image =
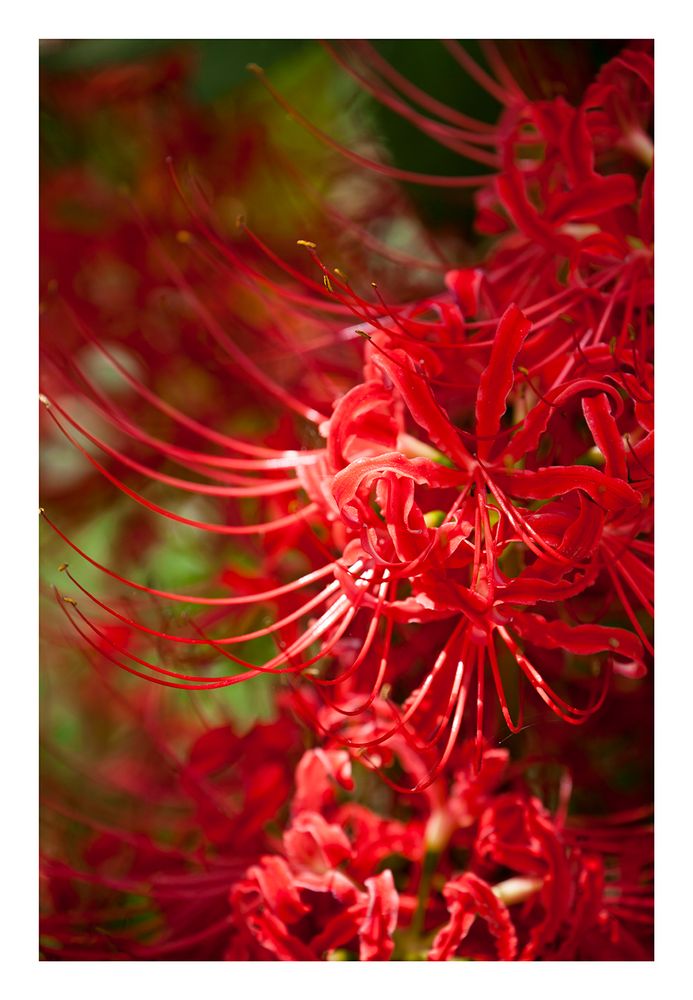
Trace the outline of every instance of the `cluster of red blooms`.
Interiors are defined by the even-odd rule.
[[[43,871],[51,912],[43,919],[44,954],[57,959],[385,960],[390,958],[441,961],[457,958],[483,960],[646,959],[651,949],[652,844],[649,810],[633,809],[595,818],[567,817],[571,787],[562,782],[554,814],[529,790],[521,764],[512,764],[507,749],[485,747],[478,767],[473,740],[458,743],[442,775],[422,795],[382,797],[368,787],[368,772],[332,742],[303,751],[310,734],[303,705],[284,705],[276,722],[257,726],[240,738],[229,724],[190,735],[184,753],[175,750],[165,727],[141,701],[119,697],[111,723],[136,722],[133,741],[121,741],[119,752],[90,776],[106,792],[97,815],[85,815],[68,799],[51,799],[52,783],[46,790],[55,829],[71,836],[70,859],[47,858]],[[425,776],[429,763],[400,736],[391,742],[390,759],[412,776]],[[387,706],[377,702],[373,732],[387,725]],[[126,831],[108,815],[135,817],[134,826]],[[378,812],[365,802],[380,798]]]
[[[236,959],[641,959],[651,956],[651,834],[646,806],[587,819],[569,814],[569,759],[550,811],[531,790],[531,757],[511,761],[498,739],[553,718],[563,727],[590,726],[620,691],[622,712],[650,675],[653,602],[653,59],[647,46],[630,46],[604,67],[576,107],[562,98],[530,100],[492,44],[484,47],[492,76],[454,42],[448,51],[503,107],[495,127],[471,118],[417,89],[367,45],[339,46],[333,53],[366,90],[425,134],[484,167],[481,176],[431,177],[388,166],[350,148],[338,151],[387,179],[476,189],[476,224],[488,247],[474,267],[441,270],[440,291],[413,302],[389,303],[376,285],[366,296],[308,240],[298,241],[312,273],[297,259],[286,260],[241,220],[245,252],[218,234],[202,193],[170,175],[190,220],[174,252],[143,225],[157,272],[176,295],[186,325],[208,338],[231,366],[234,394],[276,403],[286,414],[272,438],[254,441],[211,428],[162,397],[106,347],[89,317],[65,300],[56,310],[121,376],[137,403],[131,412],[105,393],[69,358],[59,359],[44,388],[45,416],[110,484],[153,514],[244,544],[260,568],[251,581],[230,573],[220,581],[241,592],[211,597],[160,589],[125,577],[84,551],[44,512],[46,521],[78,555],[158,611],[167,602],[195,609],[178,632],[133,610],[133,598],[104,599],[63,566],[75,590],[59,600],[88,657],[166,687],[196,692],[229,687],[267,673],[291,685],[291,702],[316,743],[300,755],[301,728],[285,716],[238,739],[228,726],[197,739],[180,771],[180,790],[197,806],[188,826],[165,845],[102,831],[84,846],[95,895],[86,899],[73,885],[77,868],[49,860],[48,957],[210,957]],[[162,915],[162,926],[102,930],[128,913],[102,891],[140,893],[143,887]],[[207,521],[194,507],[172,510],[121,470],[219,504],[221,518]],[[217,293],[230,281],[237,300],[231,332],[219,317]],[[269,91],[319,139],[338,145],[299,113],[258,70]],[[295,351],[279,378],[269,347]],[[273,622],[248,620],[248,608],[274,608]],[[387,791],[387,808],[375,809],[367,798],[378,786]],[[254,641],[270,638],[273,652],[251,659]],[[259,330],[268,349],[265,364],[252,340]],[[175,476],[175,465],[206,482]],[[126,875],[116,859],[128,848]]]

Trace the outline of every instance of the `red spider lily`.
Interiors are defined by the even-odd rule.
[[[283,837],[288,861],[278,857],[266,857],[233,887],[231,898],[237,932],[228,958],[237,959],[318,960],[324,953],[348,945],[357,938],[359,959],[365,961],[390,959],[394,946],[392,935],[397,925],[399,901],[389,869],[365,880],[363,890],[336,868],[351,855],[351,844],[340,828],[326,823],[318,814],[301,812]]]
[[[132,696],[119,693],[95,657],[95,670],[79,690],[80,703],[119,737],[107,753],[75,760],[50,744],[43,779],[42,950],[49,959],[191,959],[314,960],[355,957],[365,961],[395,958],[554,959],[647,958],[651,944],[651,834],[648,809],[566,820],[571,785],[561,781],[556,811],[550,813],[527,789],[524,764],[511,765],[507,750],[484,747],[479,768],[473,740],[458,744],[425,795],[383,797],[383,785],[369,784],[362,765],[374,766],[374,760],[352,761],[333,731],[326,743],[301,754],[301,727],[285,713],[291,706],[314,727],[310,704],[282,705],[277,721],[239,736],[230,725],[203,725],[184,715],[173,725],[152,689],[134,686]],[[429,773],[431,749],[414,748],[401,730],[381,751],[417,783]],[[375,701],[370,724],[359,714],[349,725],[354,737],[390,725],[389,705]],[[315,700],[321,729],[331,729],[329,713]],[[83,778],[77,785],[65,777],[75,766]]]
[[[362,607],[373,610],[364,645],[352,665],[327,683],[338,688],[357,674],[374,642],[380,617],[401,622],[442,620],[463,613],[438,662],[396,728],[416,713],[440,674],[449,714],[455,701],[453,731],[458,730],[474,664],[481,689],[484,670],[481,650],[487,646],[496,686],[509,722],[492,639],[496,630],[544,701],[567,721],[581,721],[595,708],[574,709],[548,687],[519,647],[508,625],[529,643],[585,654],[616,651],[628,661],[643,662],[638,640],[621,629],[596,625],[570,626],[519,610],[511,605],[572,599],[594,582],[597,568],[583,561],[592,556],[607,524],[641,509],[637,492],[622,479],[584,465],[507,471],[507,449],[495,455],[490,440],[496,434],[513,379],[513,360],[520,350],[529,324],[514,306],[503,319],[478,387],[476,406],[477,453],[474,457],[434,396],[430,384],[406,350],[380,348],[377,333],[368,344],[365,372],[373,377],[338,401],[333,418],[321,426],[328,445],[299,468],[299,478],[312,501],[306,511],[322,511],[344,551],[344,562],[325,567],[336,579],[320,595],[279,622],[288,625],[341,589],[341,598],[327,605],[316,625],[258,670],[302,670],[334,648]],[[496,552],[517,539],[537,558],[523,573],[508,581],[496,563]],[[605,391],[593,406],[588,396],[584,405],[598,442],[609,433],[616,440]],[[550,416],[550,406],[537,405],[519,426],[526,442],[540,440]],[[253,666],[225,651],[224,647],[274,630],[264,629],[232,639],[178,639],[186,644],[209,645],[250,670]],[[449,514],[421,510],[415,495],[416,487],[426,486],[437,499],[449,495]],[[609,384],[594,379],[577,381],[563,389],[563,397],[603,387],[616,394]],[[528,516],[510,498],[556,499],[547,508]],[[291,661],[326,631],[330,637],[317,656],[297,664]],[[373,701],[383,683],[389,682],[387,657],[381,656],[381,666],[364,708]],[[428,436],[428,444],[406,431],[407,415]],[[176,640],[174,636],[144,627],[113,610],[117,618],[149,633]],[[406,457],[413,450],[444,458],[453,469],[423,456]],[[411,585],[411,596],[398,600],[397,588],[401,580]],[[213,599],[222,605],[245,604],[252,597]],[[498,519],[495,534],[490,531],[488,495]],[[459,659],[454,680],[444,667],[454,654]],[[237,681],[235,677],[204,682],[204,687]],[[279,586],[265,596],[282,596],[288,589]],[[221,526],[222,531],[246,533],[246,529]],[[465,658],[471,662],[462,686]],[[526,432],[534,416],[533,439]],[[314,582],[315,573],[297,585]],[[618,471],[626,469],[622,456]]]
[[[100,422],[94,431],[54,392],[46,392],[47,417],[90,464],[123,493],[153,513],[214,535],[260,539],[260,555],[304,545],[312,560],[309,571],[293,581],[269,564],[256,591],[229,597],[176,593],[137,583],[99,564],[48,521],[77,552],[117,581],[158,599],[206,607],[185,635],[152,626],[94,594],[68,571],[72,583],[100,610],[94,619],[73,601],[67,614],[84,640],[124,670],[168,686],[199,690],[226,686],[263,673],[307,677],[332,711],[346,719],[365,713],[386,693],[390,723],[360,742],[344,735],[345,747],[370,752],[400,734],[413,746],[436,748],[430,768],[415,784],[422,791],[442,773],[458,741],[468,704],[473,700],[478,764],[488,721],[487,681],[491,680],[508,728],[520,731],[526,682],[560,720],[575,726],[593,716],[608,694],[610,675],[642,675],[651,643],[635,604],[651,615],[652,448],[651,177],[625,172],[649,127],[648,54],[628,53],[605,71],[577,109],[562,100],[530,102],[491,49],[499,77],[495,84],[456,47],[458,59],[507,109],[495,130],[460,118],[434,130],[418,116],[417,124],[469,157],[473,132],[481,160],[500,169],[496,177],[433,178],[376,165],[392,177],[451,186],[480,185],[481,227],[505,234],[480,267],[447,272],[447,292],[411,304],[389,306],[376,288],[375,301],[360,296],[339,269],[327,268],[311,242],[304,241],[323,283],[283,260],[246,226],[251,259],[217,234],[198,195],[186,195],[173,174],[198,234],[184,239],[200,263],[252,294],[256,324],[237,318],[244,344],[255,333],[286,342],[300,321],[335,331],[325,313],[357,322],[336,337],[351,350],[362,333],[363,362],[348,391],[336,391],[343,373],[325,363],[282,383],[232,338],[179,264],[157,241],[152,247],[160,269],[252,396],[268,398],[313,430],[311,448],[286,425],[276,446],[210,429],[155,393],[102,349],[138,397],[186,434],[181,445],[148,430],[104,394],[71,359],[58,360],[60,384],[82,392]],[[110,641],[102,611],[138,634],[228,659],[234,671],[212,676],[170,668]],[[123,466],[139,477],[222,503],[221,521],[177,512],[120,477]],[[275,623],[219,635],[216,622],[250,604],[275,604]],[[229,648],[272,636],[278,652],[257,663]],[[625,162],[621,173],[601,173],[606,137]],[[66,318],[90,344],[101,346],[90,325],[69,307]],[[171,475],[152,454],[212,483]],[[564,687],[569,666],[583,697],[575,705]],[[508,673],[514,678],[519,716],[512,718]],[[189,434],[221,448],[221,454],[190,445]],[[282,279],[269,278],[258,262],[263,256]],[[257,513],[244,521],[242,503],[251,499]],[[425,635],[424,652],[410,640],[416,628]],[[293,331],[282,335],[277,310]],[[381,63],[375,69],[403,89]]]
[[[265,858],[234,887],[231,897],[238,933],[231,950],[232,957],[312,960],[360,953],[361,959],[396,957],[426,956],[435,962],[461,956],[478,960],[587,959],[614,957],[647,958],[651,947],[651,833],[643,811],[567,823],[542,807],[527,791],[504,792],[497,790],[507,779],[507,754],[487,750],[480,773],[474,777],[474,747],[469,744],[457,760],[454,784],[447,775],[439,792],[429,792],[427,806],[405,826],[373,815],[366,807],[335,801],[335,767],[322,759],[320,772],[333,780],[333,795],[323,797],[323,814],[298,810],[284,836],[282,855]],[[379,874],[377,886],[366,876],[386,860],[395,868]],[[441,791],[446,813],[444,835],[435,805]],[[412,767],[416,755],[404,745],[399,749]],[[364,948],[364,934],[379,942],[369,953]],[[457,868],[461,857],[468,857],[464,871]],[[305,766],[314,771],[317,760]]]
[[[602,959],[611,956],[645,959],[650,955],[651,941],[645,927],[651,925],[651,845],[647,828],[618,830],[619,817],[607,820],[606,827],[614,836],[599,843],[598,820],[592,835],[576,841],[569,827],[562,831],[534,799],[512,794],[499,797],[481,818],[474,848],[480,870],[488,872],[496,867],[520,873],[495,884],[469,871],[449,881],[443,889],[450,920],[435,936],[429,957],[432,961],[448,960],[457,954],[479,959],[530,960]],[[618,854],[615,868],[605,870],[605,860],[615,849]],[[633,862],[634,889],[630,889],[629,853]],[[479,934],[478,921],[486,923],[489,933]]]
[[[334,374],[324,365],[293,389],[279,383],[230,336],[181,266],[155,242],[158,265],[194,319],[241,374],[250,395],[262,393],[319,431],[325,443],[305,450],[299,437],[287,448],[290,427],[275,446],[212,430],[175,407],[127,371],[71,307],[63,318],[116,367],[135,395],[185,433],[185,444],[164,440],[102,393],[79,365],[58,358],[57,387],[81,392],[99,419],[96,430],[74,414],[58,390],[46,394],[48,417],[99,473],[141,506],[184,525],[240,539],[255,535],[280,555],[300,539],[316,557],[310,570],[294,581],[267,566],[255,589],[232,597],[174,593],[127,580],[68,542],[96,566],[144,595],[207,608],[185,636],[149,626],[126,609],[101,600],[68,572],[80,592],[137,636],[163,639],[230,660],[234,672],[212,677],[176,670],[147,658],[139,645],[114,642],[108,626],[72,602],[66,612],[85,641],[127,671],[171,687],[219,688],[262,673],[307,674],[333,711],[348,719],[369,711],[383,692],[391,693],[390,723],[360,742],[344,736],[347,748],[373,751],[400,733],[413,745],[438,750],[416,787],[433,785],[455,749],[468,702],[475,698],[478,764],[487,720],[486,682],[492,680],[506,724],[520,730],[526,681],[558,718],[575,725],[589,719],[606,697],[611,671],[637,677],[652,646],[633,602],[652,613],[650,547],[652,519],[651,316],[651,174],[643,180],[638,214],[636,173],[600,173],[606,142],[626,159],[644,151],[650,112],[646,53],[627,54],[607,69],[576,110],[563,101],[529,102],[491,48],[499,79],[495,84],[455,46],[455,55],[507,108],[496,130],[454,117],[441,129],[416,116],[418,127],[501,171],[495,178],[418,180],[482,185],[480,225],[506,234],[481,267],[447,273],[448,294],[403,306],[365,300],[308,245],[324,284],[309,278],[246,229],[253,253],[267,258],[292,284],[269,279],[257,262],[218,237],[197,194],[186,196],[199,237],[182,234],[201,264],[254,294],[258,326],[266,340],[291,341],[298,322],[328,314],[356,317],[358,329],[339,334],[343,342],[365,334],[363,370],[347,393],[334,393]],[[221,522],[177,513],[121,479],[120,466],[153,482],[224,503]],[[263,601],[277,605],[275,624],[217,635],[220,616]],[[588,690],[576,707],[563,690],[566,657],[601,657],[599,682],[578,671],[572,683]],[[272,636],[279,650],[260,664],[229,652],[229,647]],[[153,453],[212,483],[181,478],[159,468]],[[507,688],[509,665],[518,679],[519,716],[513,720]],[[254,500],[260,517],[239,523],[242,501]],[[190,433],[222,448],[217,455],[188,444]],[[426,634],[426,656],[410,639],[414,627]],[[283,332],[274,317],[278,302],[293,330]],[[583,462],[593,443],[604,471]],[[375,69],[402,89],[386,65]]]

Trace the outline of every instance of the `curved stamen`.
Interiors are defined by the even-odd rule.
[[[153,596],[177,602],[213,606],[236,606],[259,603],[289,594],[329,575],[337,564],[333,562],[294,581],[268,590],[234,597],[220,597],[212,598],[166,591],[135,582],[113,571],[90,556],[58,528],[42,509],[41,516],[56,534],[60,537],[79,555],[93,566],[117,581],[131,588]]]
[[[265,482],[258,481],[255,485],[246,487],[227,487],[189,481],[160,472],[141,463],[112,446],[87,429],[73,417],[55,400],[51,400],[51,406],[56,410],[84,437],[106,454],[150,479],[161,482],[181,490],[201,495],[224,498],[253,497],[272,496],[288,492],[293,492],[302,488],[299,480],[280,480]]]
[[[602,705],[608,692],[611,673],[611,667],[609,660],[603,673],[601,691],[595,700],[585,708],[579,708],[571,705],[558,695],[546,682],[520,649],[518,645],[504,626],[497,626],[497,630],[503,639],[509,650],[537,693],[552,711],[565,722],[574,725],[582,724],[596,712]]]
[[[439,117],[461,127],[470,129],[472,134],[479,134],[479,143],[486,135],[486,142],[495,146],[497,139],[497,131],[496,126],[468,116],[433,97],[397,71],[370,42],[364,40],[356,43],[358,50],[363,51],[366,64],[372,67],[410,99]]]
[[[520,95],[516,92],[517,86],[511,91],[502,86],[489,75],[467,52],[460,43],[454,40],[443,40],[442,43],[455,60],[479,85],[504,106],[508,106],[517,102]]]
[[[154,503],[130,488],[117,477],[111,473],[86,451],[62,425],[52,410],[47,408],[48,415],[71,444],[106,478],[122,492],[144,507],[179,523],[213,533],[231,535],[241,535],[264,534],[284,528],[292,524],[303,522],[319,510],[318,503],[309,503],[298,512],[281,517],[273,521],[244,526],[219,525],[184,517]]]
[[[331,44],[323,40],[321,44],[331,56],[360,86],[374,97],[380,103],[413,124],[420,131],[440,144],[466,158],[497,169],[500,165],[500,159],[498,155],[471,145],[468,140],[471,134],[435,121],[421,114],[409,106],[381,83],[375,83],[343,58]],[[477,135],[471,133],[472,141],[477,140]]]
[[[435,187],[450,188],[476,187],[488,182],[493,175],[467,176],[442,176],[425,174],[393,167],[361,155],[343,145],[320,129],[289,103],[271,83],[261,68],[254,64],[249,64],[248,69],[255,74],[281,107],[296,121],[319,141],[358,165],[397,180]]]
[[[212,442],[226,448],[230,448],[244,454],[261,458],[286,457],[284,452],[247,442],[212,429],[185,414],[176,407],[164,400],[138,379],[122,364],[118,360],[92,332],[76,313],[66,304],[67,309],[75,326],[87,342],[94,346],[137,393],[161,412],[168,416],[176,422]],[[296,455],[306,456],[308,452],[301,452]]]

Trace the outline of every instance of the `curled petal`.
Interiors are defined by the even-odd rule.
[[[514,377],[514,365],[517,355],[530,328],[531,324],[518,307],[513,304],[506,311],[500,321],[496,332],[489,362],[480,378],[476,401],[476,431],[478,443],[478,455],[480,459],[488,458],[503,415],[505,411],[507,398],[513,385]]]
[[[524,189],[521,172],[511,163],[506,166],[505,172],[496,178],[496,187],[501,201],[520,231],[531,240],[562,256],[571,257],[579,243],[571,236],[562,234],[554,225],[544,220],[528,199]]]
[[[579,508],[577,516],[571,518],[564,532],[558,548],[560,552],[569,558],[578,559],[585,559],[594,553],[600,541],[604,523],[604,514],[601,508],[581,492],[577,495]]]
[[[605,473],[627,481],[628,477],[624,444],[615,420],[611,412],[607,396],[602,393],[593,397],[583,398],[582,405],[584,415],[595,442],[605,459]]]
[[[371,380],[352,388],[335,403],[333,417],[319,428],[328,441],[327,449],[329,461],[333,469],[337,470],[356,458],[394,450],[401,427],[393,406],[392,390],[385,387],[381,382]]]
[[[394,947],[393,935],[397,925],[399,906],[399,897],[394,885],[392,872],[388,869],[376,876],[366,879],[365,884],[368,895],[367,911],[359,930],[360,947],[358,956],[361,961],[387,960],[391,957]]]
[[[291,870],[285,860],[276,856],[266,856],[261,859],[259,864],[248,871],[248,878],[256,884],[259,895],[280,920],[286,923],[295,922],[308,912],[308,908],[302,901]]]
[[[426,431],[430,439],[440,451],[461,468],[469,468],[472,464],[472,459],[464,445],[457,429],[435,398],[426,377],[418,369],[412,358],[402,350],[398,349],[387,354],[376,354],[373,360],[388,382],[396,386],[404,402],[417,424]]]
[[[334,802],[336,784],[347,790],[353,789],[353,780],[351,776],[351,760],[346,750],[326,750],[321,747],[305,752],[298,765],[295,774],[295,784],[296,788],[291,806],[296,814],[304,811],[315,812],[322,812],[326,806]]]
[[[322,873],[334,868],[352,855],[352,848],[346,835],[340,827],[329,823],[318,813],[304,811],[296,815],[290,828],[285,832],[283,840],[287,856],[294,867]]]
[[[503,961],[513,960],[517,953],[517,936],[507,906],[496,896],[488,883],[472,873],[468,872],[449,882],[442,891],[448,905],[449,921],[436,935],[429,954],[429,961],[446,961],[452,957],[468,934],[478,916],[486,922],[496,942],[498,958]]]
[[[582,490],[604,509],[610,511],[616,511],[639,505],[641,501],[641,495],[623,480],[608,476],[591,466],[555,466],[548,468],[542,468],[535,471],[521,470],[494,473],[494,479],[512,496],[535,499],[549,499],[563,495],[573,490]]]
[[[556,602],[565,600],[580,594],[594,583],[599,572],[599,566],[595,565],[582,574],[576,575],[571,582],[558,582],[553,579],[546,579],[529,571],[524,571],[497,591],[502,598],[505,603],[530,605],[539,602]]]
[[[332,490],[335,501],[346,517],[358,524],[358,512],[352,502],[359,492],[369,491],[373,483],[391,472],[397,477],[412,480],[415,484],[437,487],[454,486],[460,482],[460,474],[426,458],[408,459],[396,451],[369,458],[357,459],[335,476],[333,481]]]
[[[600,625],[580,625],[572,626],[560,620],[548,621],[542,616],[531,613],[516,614],[513,624],[516,630],[531,643],[545,648],[562,649],[581,655],[585,655],[607,651],[620,655],[640,663],[643,659],[643,647],[638,637],[623,628]]]
[[[632,204],[636,201],[637,193],[633,177],[623,174],[604,177],[595,177],[589,182],[583,184],[571,191],[556,195],[553,201],[551,214],[556,221],[581,220],[592,219],[606,212],[619,207]]]
[[[566,385],[562,385],[552,392],[550,392],[532,408],[507,446],[506,452],[516,460],[531,450],[537,447],[553,413],[573,395],[595,390],[610,396],[615,409],[616,417],[623,411],[623,402],[615,386],[592,379],[576,379]]]

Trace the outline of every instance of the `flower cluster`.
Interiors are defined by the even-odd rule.
[[[337,745],[316,746],[300,754],[302,727],[287,704],[277,720],[239,737],[229,724],[186,733],[187,750],[173,750],[172,731],[135,700],[123,698],[110,724],[123,726],[123,714],[150,745],[144,769],[140,749],[129,742],[97,777],[107,799],[92,802],[89,816],[65,800],[48,803],[55,827],[72,840],[69,862],[46,856],[42,869],[53,911],[41,921],[45,955],[63,959],[91,958],[277,960],[496,959],[500,960],[646,958],[651,947],[652,841],[648,810],[629,810],[594,818],[566,817],[570,792],[564,788],[554,815],[530,791],[525,774],[511,765],[507,749],[485,747],[477,770],[473,741],[458,745],[444,772],[424,795],[390,797],[377,810],[368,804],[367,772]],[[400,738],[392,751],[402,768],[425,774],[427,762]],[[130,829],[98,817],[115,804],[135,819]]]
[[[477,770],[475,746],[467,741],[452,758],[451,766],[405,823],[352,801],[335,803],[334,788],[349,781],[349,758],[343,750],[312,750],[305,754],[298,766],[290,821],[277,852],[258,861],[232,889],[231,900],[236,931],[230,955],[234,958],[309,960],[357,957],[362,961],[413,957],[437,962],[458,958],[514,960],[647,957],[651,844],[647,824],[627,816],[609,816],[593,823],[574,819],[570,825],[551,815],[521,782],[508,790],[508,752],[485,749]],[[401,752],[415,770],[422,767],[404,744]]]
[[[367,92],[428,136],[484,169],[479,176],[435,177],[404,170],[339,143],[302,115],[256,66],[257,76],[290,115],[388,191],[398,181],[473,189],[482,251],[464,267],[418,260],[437,274],[438,287],[412,300],[389,301],[376,283],[362,292],[313,240],[303,239],[286,258],[240,218],[240,242],[220,235],[205,195],[170,165],[171,184],[188,219],[174,247],[141,221],[149,267],[175,300],[177,320],[197,357],[201,336],[221,362],[235,405],[264,405],[279,414],[273,432],[258,438],[200,420],[166,398],[94,328],[95,318],[67,296],[46,311],[59,328],[69,326],[117,375],[128,400],[109,394],[75,359],[48,347],[53,364],[42,394],[48,434],[61,436],[115,489],[153,515],[229,542],[244,552],[253,574],[223,570],[217,596],[178,592],[133,578],[97,560],[44,510],[44,519],[75,553],[120,588],[107,596],[63,564],[73,589],[57,597],[87,657],[166,687],[198,692],[269,676],[285,684],[314,744],[286,768],[292,722],[257,728],[239,742],[228,729],[212,729],[195,744],[180,778],[203,812],[195,821],[224,859],[184,877],[176,869],[184,837],[170,858],[179,895],[170,910],[163,848],[135,843],[130,873],[110,880],[119,891],[141,874],[164,917],[160,942],[114,934],[100,944],[135,956],[188,955],[213,942],[229,959],[634,959],[650,955],[651,850],[647,810],[630,808],[589,819],[569,815],[571,750],[560,759],[566,770],[552,810],[531,789],[531,757],[512,761],[498,740],[531,728],[591,726],[616,698],[649,703],[653,603],[653,60],[647,46],[628,47],[604,67],[576,105],[562,97],[530,99],[491,43],[485,50],[491,74],[452,41],[449,53],[503,108],[495,126],[476,120],[418,90],[366,43],[326,47]],[[49,867],[52,896],[64,903],[48,921],[48,935],[74,929],[67,875]],[[207,793],[208,775],[236,760],[246,753],[253,781]],[[87,848],[100,886],[108,886],[109,834]],[[186,911],[183,901],[197,884],[210,887],[214,913]],[[377,809],[353,780],[355,768],[371,788],[388,788],[387,809]],[[96,946],[89,931],[69,945],[72,958]],[[216,808],[219,797],[239,803],[230,822]],[[82,929],[97,918],[91,901],[79,918]],[[194,498],[171,507],[163,489]],[[267,824],[282,808],[284,820],[268,836]],[[170,606],[186,609],[173,631]]]

